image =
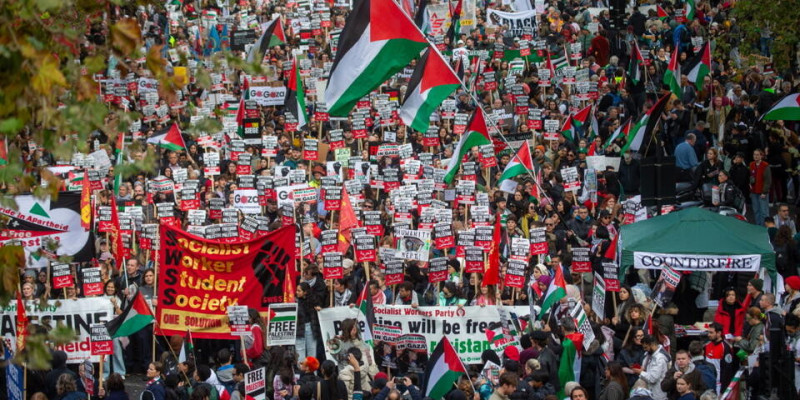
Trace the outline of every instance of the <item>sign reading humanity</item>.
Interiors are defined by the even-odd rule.
[[[283,284],[288,279],[287,272],[294,264],[294,224],[246,241],[238,237],[218,240],[208,240],[184,231],[174,226],[162,225],[160,238],[164,238],[158,255],[162,263],[159,272],[158,298],[160,303],[157,312],[158,323],[165,335],[182,334],[189,328],[196,338],[232,339],[231,332],[226,320],[226,307],[238,305],[264,309],[272,303],[283,303]]]
[[[740,272],[756,272],[760,269],[761,254],[745,255],[720,255],[698,254],[675,254],[640,252],[634,252],[634,267],[640,269],[662,269],[665,265],[679,271],[717,271]]]

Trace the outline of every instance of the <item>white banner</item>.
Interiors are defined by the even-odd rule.
[[[678,271],[715,271],[738,272],[756,272],[760,269],[761,255],[720,255],[698,254],[676,254],[641,252],[634,252],[634,267],[638,269],[661,269],[666,265]]]
[[[499,27],[500,26],[507,26],[513,34],[513,36],[521,38],[524,32],[528,32],[535,36],[536,34],[536,10],[531,10],[516,12],[505,12],[492,9],[487,9],[487,22],[489,26]]]
[[[284,105],[287,94],[287,88],[284,86],[275,87],[265,86],[255,86],[249,88],[249,98],[258,104],[264,106],[280,106]]]
[[[490,324],[500,322],[501,318],[497,306],[473,307],[420,307],[415,309],[410,306],[374,305],[375,324],[390,325],[402,328],[402,334],[413,334],[422,335],[426,341],[429,354],[443,336],[447,336],[465,364],[481,364],[481,352],[491,349],[485,331]],[[330,339],[341,334],[341,324],[344,319],[357,317],[358,309],[346,307],[336,307],[320,310],[319,319],[322,336],[326,340],[325,348],[328,358],[333,359],[328,346]],[[527,306],[513,306],[504,309],[521,316],[530,314]],[[362,333],[365,326],[360,322]]]
[[[27,316],[30,323],[48,326],[54,329],[59,322],[74,330],[78,336],[78,341],[57,347],[56,349],[65,351],[68,356],[67,362],[74,364],[82,363],[86,358],[91,358],[92,362],[99,362],[99,356],[91,356],[90,346],[91,324],[107,322],[113,315],[113,306],[108,297],[96,297],[75,300],[55,299],[47,302],[33,301],[26,301]],[[12,301],[8,306],[3,307],[0,316],[3,329],[3,340],[16,352],[16,345],[15,335],[17,311],[16,301]]]

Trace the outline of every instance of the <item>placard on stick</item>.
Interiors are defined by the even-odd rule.
[[[249,316],[247,306],[229,306],[227,309],[230,326],[231,335],[236,336],[245,336],[249,334],[248,324]]]

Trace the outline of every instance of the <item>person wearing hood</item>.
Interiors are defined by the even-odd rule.
[[[65,351],[57,350],[52,353],[52,359],[51,363],[52,367],[51,371],[45,376],[45,393],[49,399],[53,399],[57,397],[58,394],[56,388],[59,377],[63,374],[67,374],[72,375],[75,380],[78,381],[78,375],[67,367],[67,355]]]

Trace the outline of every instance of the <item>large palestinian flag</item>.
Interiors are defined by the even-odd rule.
[[[454,385],[461,376],[467,375],[467,372],[457,353],[447,338],[443,336],[441,341],[437,345],[431,354],[425,370],[425,386],[424,395],[435,400],[442,399],[448,392],[454,388]]]
[[[428,41],[395,2],[383,0],[363,0],[358,2],[353,11],[349,16],[339,39],[338,48],[325,94],[325,99],[330,115],[336,117],[346,116],[358,100],[380,85],[392,75],[402,69],[428,45]]]
[[[430,124],[430,116],[435,110],[461,83],[454,73],[435,48],[429,46],[418,63],[411,77],[403,104],[399,111],[399,115],[405,124],[420,132],[426,132]]]
[[[81,192],[60,192],[57,198],[38,199],[31,195],[25,195],[13,196],[18,208],[14,209],[5,205],[0,205],[0,215],[8,218],[4,229],[0,231],[0,246],[17,243],[22,245],[26,256],[26,263],[28,268],[38,268],[47,266],[47,259],[38,252],[47,241],[59,244],[54,253],[58,256],[71,256],[73,262],[89,262],[95,255],[94,238],[92,232],[83,228],[80,210],[81,200]]]
[[[295,60],[292,65],[292,70],[287,87],[287,94],[285,102],[285,107],[298,120],[297,129],[299,130],[306,126],[309,119],[307,113],[305,98],[305,93],[301,77]]]
[[[629,149],[633,151],[639,151],[644,139],[651,133],[659,120],[660,116],[664,109],[670,98],[670,93],[666,94],[642,116],[633,129],[627,136],[627,141],[621,151],[622,154]]]
[[[527,141],[524,141],[515,155],[506,166],[497,183],[501,184],[505,180],[513,178],[517,176],[526,174],[534,169],[529,145]]]
[[[796,121],[800,120],[800,94],[795,93],[787,96],[782,99],[769,110],[763,117],[764,120],[775,120]]]
[[[689,81],[694,83],[698,91],[703,89],[703,80],[711,72],[711,55],[710,42],[707,41],[699,53],[694,58],[688,68],[689,70],[687,76]]]
[[[154,316],[151,310],[141,292],[137,292],[133,299],[121,314],[111,320],[106,324],[108,331],[112,338],[123,337],[129,336],[141,330],[154,321]]]
[[[463,158],[474,146],[480,146],[492,143],[487,128],[483,109],[479,107],[474,112],[471,120],[453,152],[453,156],[450,160],[444,179],[444,183],[451,183],[457,174]]]
[[[269,23],[259,39],[254,44],[248,52],[247,60],[249,63],[258,62],[260,63],[268,50],[272,47],[287,43],[280,17],[279,17]]]
[[[629,118],[626,123],[621,125],[614,131],[612,135],[611,134],[603,147],[608,147],[618,138],[622,135],[624,137],[628,137],[632,124],[632,120],[633,119]]]
[[[147,139],[147,143],[154,144],[172,151],[181,151],[187,149],[183,139],[181,131],[176,122],[165,131],[159,132]]]

